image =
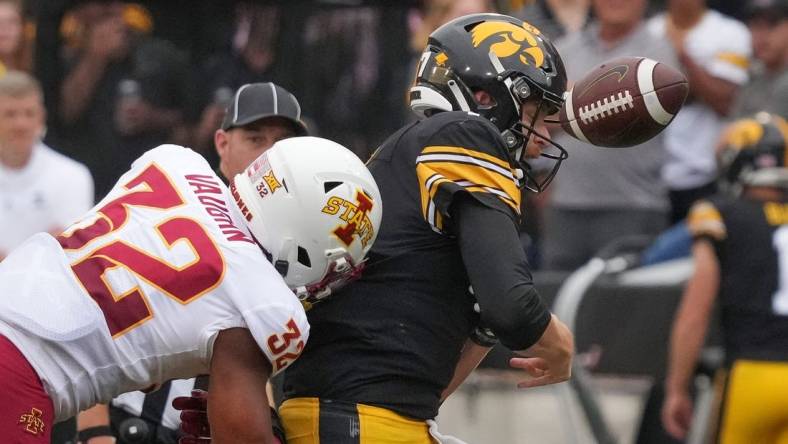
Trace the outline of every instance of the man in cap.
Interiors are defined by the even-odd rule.
[[[228,180],[248,166],[253,160],[279,140],[291,137],[307,135],[307,129],[301,118],[301,111],[299,103],[291,93],[274,83],[254,83],[241,86],[236,92],[232,101],[226,110],[222,125],[214,134],[214,143],[220,159],[219,169],[224,177]]]
[[[772,112],[785,117],[788,113],[788,71],[785,64],[788,59],[788,0],[750,0],[745,8],[746,22],[752,36],[752,47],[754,59],[749,71],[750,77],[748,83],[742,87],[737,96],[732,113],[734,117],[745,117],[760,111]]]

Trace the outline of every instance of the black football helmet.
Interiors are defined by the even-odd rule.
[[[430,35],[427,46],[421,57],[409,99],[412,110],[424,118],[438,111],[462,110],[479,114],[493,123],[500,131],[516,165],[522,168],[525,176],[521,183],[525,188],[540,192],[552,181],[562,161],[568,157],[567,151],[548,137],[534,133],[534,123],[540,114],[550,115],[557,112],[563,104],[563,97],[567,84],[567,78],[563,62],[553,44],[532,25],[510,16],[488,13],[463,16],[441,26]],[[553,169],[540,183],[530,174],[531,166],[521,159],[524,146],[533,134],[537,135],[555,147],[554,153],[543,152],[542,156],[554,159]],[[531,100],[538,100],[538,108],[530,126],[521,123],[521,104]],[[480,90],[486,91],[495,101],[494,105],[483,106],[475,100],[474,93]]]
[[[733,191],[737,191],[742,186],[764,186],[780,188],[788,190],[788,123],[780,116],[764,112],[760,112],[751,117],[738,120],[732,123],[724,133],[718,155],[718,161],[721,177],[722,185]]]

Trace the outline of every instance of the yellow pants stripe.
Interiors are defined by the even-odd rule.
[[[730,371],[722,414],[722,420],[719,432],[719,443],[724,444],[788,444],[788,363],[761,361],[742,361],[735,362]]]
[[[303,444],[312,443],[319,444],[319,400],[316,398],[298,398],[285,401],[278,410],[282,424],[285,430],[286,437],[289,444]]]
[[[360,404],[352,404],[321,401],[316,398],[294,398],[284,402],[279,409],[279,414],[286,433],[289,444],[378,444],[434,444],[425,421],[410,419],[383,408]]]
[[[383,408],[358,404],[357,409],[359,413],[361,434],[361,444],[372,444],[376,443],[399,444],[411,443],[418,444],[429,444],[433,441],[429,436],[427,424],[423,421],[409,419]]]

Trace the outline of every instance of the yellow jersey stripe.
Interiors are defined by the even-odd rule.
[[[497,195],[496,196],[500,199],[505,203],[511,207],[518,214],[520,214],[520,208],[517,202],[516,202],[499,190],[496,190],[488,187],[472,185],[465,187],[467,191],[472,192],[478,192]]]
[[[491,174],[486,170],[477,166],[460,165],[469,170],[462,173],[456,173],[457,164],[449,164],[450,175],[444,175],[441,169],[432,169],[436,166],[442,166],[438,163],[423,163],[416,166],[419,183],[422,215],[429,223],[437,228],[442,230],[443,217],[436,208],[434,200],[440,185],[447,182],[451,182],[466,189],[470,192],[490,194],[494,195],[511,208],[519,215],[520,211],[521,194],[516,186],[495,174]],[[502,189],[492,178],[498,179],[509,189]]]
[[[455,182],[468,181],[476,185],[485,186],[503,191],[511,200],[519,203],[521,195],[520,191],[515,182],[499,174],[484,167],[453,162],[431,162],[421,164],[449,180]]]
[[[730,52],[722,52],[715,55],[717,59],[734,65],[738,67],[746,69],[749,65],[749,59],[745,56],[741,54]]]
[[[437,210],[433,200],[439,184],[448,181],[444,177],[422,164],[418,164],[416,170],[419,183],[419,189],[422,213],[423,218],[431,225],[442,230],[442,217]]]
[[[422,150],[421,154],[432,154],[436,153],[457,154],[474,157],[478,159],[493,163],[511,172],[511,167],[508,162],[492,155],[482,152],[466,148],[449,146],[428,146]]]
[[[707,201],[700,201],[693,205],[688,215],[687,220],[689,231],[693,236],[706,235],[719,240],[724,239],[727,235],[727,231],[721,215],[715,206],[711,203]]]

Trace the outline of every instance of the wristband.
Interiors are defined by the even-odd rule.
[[[105,436],[114,437],[111,428],[107,424],[102,426],[96,426],[87,428],[83,430],[78,431],[77,438],[78,442],[85,444],[92,438]]]
[[[477,326],[471,333],[470,338],[474,343],[483,347],[491,347],[495,346],[499,342],[497,338],[493,332],[489,329],[481,326]]]

